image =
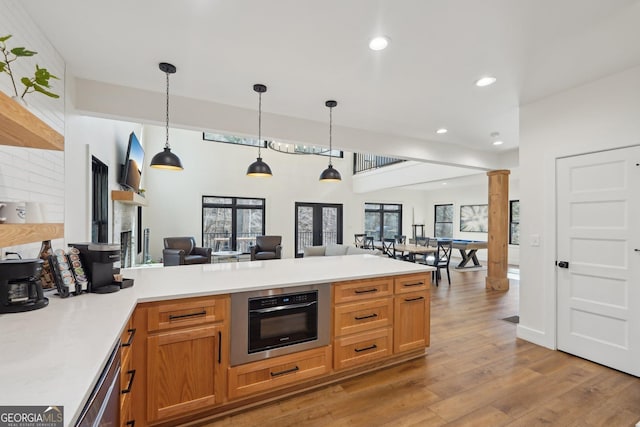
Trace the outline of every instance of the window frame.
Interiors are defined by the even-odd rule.
[[[453,229],[454,231],[453,225],[455,212],[453,203],[444,203],[440,204],[434,204],[434,227],[433,229],[434,233],[434,237],[453,238]],[[438,216],[437,212],[439,207],[448,207],[451,209],[452,213],[451,217],[451,221],[438,221]],[[438,224],[451,224],[451,236],[438,236],[437,233],[438,228]]]
[[[398,214],[398,228],[394,234],[395,235],[402,235],[403,224],[402,222],[403,204],[399,203],[366,202],[365,201],[364,207],[365,223],[366,221],[366,216],[367,212],[379,213],[380,219],[378,233],[381,241],[384,237],[384,219],[385,213],[391,213]],[[379,205],[380,207],[376,209],[367,208],[367,205]],[[385,206],[390,206],[397,207],[397,209],[385,209]]]
[[[231,209],[231,234],[230,239],[231,246],[229,250],[237,251],[238,245],[238,241],[237,216],[238,210],[250,209],[251,210],[262,210],[262,230],[261,234],[264,235],[266,228],[266,199],[258,197],[232,196],[204,195],[202,197],[202,201],[201,222],[202,220],[201,233],[202,245],[205,246],[205,234],[212,234],[210,233],[205,233],[205,218],[204,213],[206,208],[212,208]],[[231,199],[231,203],[206,203],[204,200],[208,198]],[[238,203],[238,200],[260,200],[262,205],[255,205]],[[215,251],[215,247],[211,249]],[[242,252],[246,254],[250,252]]]
[[[520,200],[518,199],[516,200],[510,200],[509,203],[509,245],[519,245],[520,227],[519,213],[520,209]],[[513,244],[513,225],[517,225],[518,231],[518,242]],[[513,220],[513,205],[517,203],[518,205],[518,220],[516,221]]]

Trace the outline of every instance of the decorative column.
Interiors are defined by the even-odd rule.
[[[509,290],[509,281],[507,277],[508,261],[509,209],[509,170],[496,170],[487,172],[489,182],[488,189],[488,197],[489,201],[488,212],[488,268],[486,280],[486,289],[505,291]]]

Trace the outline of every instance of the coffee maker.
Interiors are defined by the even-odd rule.
[[[0,260],[0,313],[11,313],[28,311],[42,308],[48,305],[49,301],[44,297],[40,279],[42,268],[43,260],[39,259],[11,259],[11,260]]]
[[[94,293],[110,293],[120,290],[120,286],[114,282],[114,274],[118,274],[120,270],[118,266],[114,268],[114,263],[119,263],[121,249],[119,244],[99,243],[73,243],[68,245],[77,248],[80,252],[81,260],[87,271],[90,284],[88,290]]]

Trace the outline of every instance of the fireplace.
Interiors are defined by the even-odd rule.
[[[123,231],[120,233],[121,259],[121,268],[128,268],[132,266],[131,260],[132,256],[131,257],[132,251],[132,231],[131,230],[127,231]]]

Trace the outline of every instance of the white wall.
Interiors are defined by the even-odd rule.
[[[556,347],[556,294],[555,263],[556,247],[555,164],[556,158],[640,144],[640,66],[580,87],[575,88],[521,108],[520,125],[520,136],[521,245],[520,320],[517,333],[519,337],[552,348]],[[532,235],[540,235],[540,247],[531,246]]]
[[[119,227],[124,216],[130,218],[135,215],[133,207],[113,203],[110,196],[111,190],[120,190],[118,182],[120,171],[120,166],[124,161],[129,135],[133,130],[139,138],[141,134],[141,125],[133,123],[91,117],[79,115],[71,110],[67,112],[67,131],[65,143],[65,184],[66,194],[65,203],[65,242],[70,243],[91,241],[91,204],[92,200],[91,189],[91,157],[94,156],[107,165],[109,173],[109,242],[120,242]]]
[[[488,233],[472,232],[460,232],[460,207],[463,205],[469,205],[488,204],[488,176],[482,185],[468,186],[454,186],[452,187],[444,186],[441,190],[425,192],[425,200],[427,208],[424,220],[425,228],[425,235],[430,236],[434,236],[434,206],[442,204],[453,204],[454,209],[453,228],[453,237],[461,239],[487,241],[488,237]],[[520,250],[518,245],[509,245],[508,250],[508,261],[510,265],[519,265],[520,259]],[[509,189],[509,200],[519,200],[520,196],[519,180],[510,178]],[[481,250],[477,252],[477,256],[480,261],[487,261],[487,250]],[[458,255],[454,253],[454,257]]]
[[[23,88],[19,78],[32,76],[36,65],[46,68],[61,79],[51,81],[53,92],[60,95],[60,99],[53,99],[38,93],[28,94],[25,98],[27,109],[61,134],[65,134],[64,110],[65,106],[65,62],[27,15],[19,1],[9,0],[1,0],[0,5],[0,36],[10,35],[14,36],[6,42],[9,48],[22,47],[38,52],[35,56],[19,58],[11,64],[19,92]],[[64,152],[7,146],[0,145],[0,201],[31,201],[43,203],[46,222],[61,223],[64,219]],[[4,252],[9,251],[18,252],[25,258],[37,257],[41,242],[17,246],[1,248],[0,258],[4,257]],[[13,86],[8,76],[4,72],[0,76],[0,90],[9,96],[14,96]],[[52,242],[54,247],[62,245],[62,239],[57,239]]]
[[[411,213],[423,210],[423,192],[397,189],[355,195],[352,190],[352,154],[346,153],[344,159],[333,159],[334,167],[341,172],[343,179],[342,183],[320,183],[317,178],[327,166],[328,158],[323,156],[299,156],[277,153],[270,150],[262,150],[263,160],[269,164],[274,174],[273,178],[250,178],[245,175],[248,166],[257,156],[257,148],[203,141],[201,132],[171,129],[170,140],[172,151],[180,157],[185,169],[180,172],[151,169],[145,160],[146,193],[149,206],[143,210],[143,226],[150,228],[150,252],[155,261],[161,257],[163,238],[168,236],[191,235],[201,244],[201,204],[203,195],[257,197],[266,199],[266,234],[283,235],[283,257],[294,257],[294,202],[322,202],[343,204],[343,241],[350,244],[353,240],[353,234],[364,231],[364,202],[403,203],[403,234],[411,234]],[[165,128],[153,126],[144,126],[145,155],[149,158],[162,149],[165,139]]]

